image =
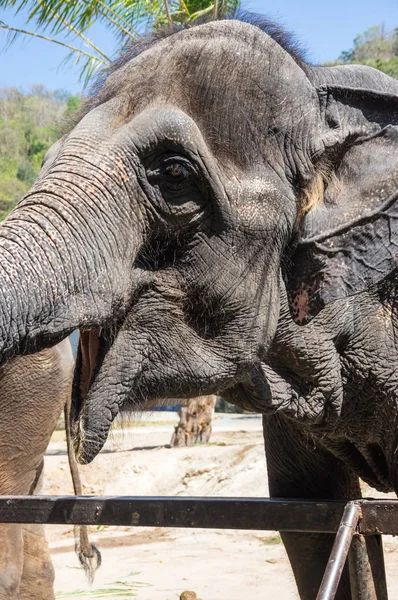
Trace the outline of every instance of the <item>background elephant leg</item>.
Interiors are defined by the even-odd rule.
[[[23,543],[22,526],[18,524],[0,524],[0,598],[10,600],[20,600],[19,590],[23,568]]]
[[[0,367],[0,495],[26,495],[40,492],[44,454],[61,411],[69,395],[73,365],[73,358],[69,341],[65,340],[56,346],[37,354],[16,357]],[[39,526],[5,526],[0,526],[0,599],[14,599],[14,594],[3,592],[3,582],[10,587],[18,587],[16,599],[52,600],[54,597],[51,588],[54,577],[43,528]]]
[[[55,577],[47,542],[45,536],[44,526],[39,524],[23,525],[23,549],[24,561],[19,600],[54,600],[53,586]]]
[[[361,497],[358,479],[343,463],[321,447],[317,446],[312,438],[304,435],[294,422],[276,414],[263,418],[264,433],[270,492],[271,497],[318,499],[352,499]],[[319,588],[335,536],[326,534],[283,533],[281,536],[289,557],[299,591],[301,600],[315,600]],[[351,600],[350,584],[347,564],[335,600]]]
[[[19,600],[54,600],[53,584],[54,584],[55,575],[47,542],[45,536],[45,529],[43,524],[26,524],[22,526],[23,542],[23,569],[20,590]],[[37,479],[31,492],[38,495],[41,492],[43,479],[43,470],[42,465],[39,467]]]

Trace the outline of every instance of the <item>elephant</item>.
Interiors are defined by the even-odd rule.
[[[0,227],[0,352],[2,359],[51,347],[77,328],[81,332],[72,393],[71,424],[76,455],[81,464],[92,461],[104,445],[111,423],[119,412],[155,404],[159,399],[217,394],[243,408],[262,414],[270,490],[272,497],[348,499],[360,497],[358,475],[381,491],[398,490],[397,445],[397,323],[396,282],[398,230],[395,209],[398,169],[398,81],[368,66],[317,67],[306,62],[291,37],[268,20],[231,18],[165,32],[139,41],[102,73],[69,131],[48,151],[36,183]],[[334,539],[328,535],[284,533],[283,537],[302,600],[314,599]],[[337,599],[351,599],[349,572],[344,571]]]
[[[216,397],[212,395],[192,398],[185,401],[179,411],[180,421],[175,427],[170,443],[171,447],[176,447],[191,446],[197,443],[208,443],[212,432],[212,421],[214,410],[216,403]]]
[[[0,495],[24,495],[40,493],[43,477],[43,457],[62,409],[70,403],[71,380],[74,362],[69,340],[67,339],[53,347],[29,356],[17,356],[0,366],[0,407],[2,417],[0,423]],[[10,600],[51,600],[55,598],[53,590],[54,572],[45,536],[43,525],[0,524],[0,598]],[[89,544],[86,526],[77,530],[77,549],[81,562],[90,576],[93,572],[100,557],[96,548]],[[77,493],[81,493],[80,479],[71,456],[74,485]]]

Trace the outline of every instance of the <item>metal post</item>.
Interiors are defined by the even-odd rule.
[[[354,534],[360,517],[360,505],[356,502],[351,502],[346,505],[329,559],[316,600],[333,600],[336,594],[351,543]]]

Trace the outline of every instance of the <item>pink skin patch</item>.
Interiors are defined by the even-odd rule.
[[[310,316],[310,295],[313,290],[311,287],[304,283],[301,283],[299,287],[291,297],[290,299],[292,314],[293,318],[296,323],[300,324],[306,321]]]
[[[297,308],[298,312],[297,317],[299,321],[303,320],[307,318],[309,313],[309,297],[308,293],[306,289],[303,289],[296,298],[297,300]]]

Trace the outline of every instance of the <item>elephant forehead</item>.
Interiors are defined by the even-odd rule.
[[[316,111],[315,91],[301,68],[285,50],[266,34],[257,28],[247,24],[231,21],[213,23],[180,32],[160,41],[128,62],[108,78],[101,93],[106,100],[112,95],[121,95],[125,100],[125,119],[130,119],[146,108],[161,105],[175,106],[191,116],[199,126],[207,141],[230,153],[232,148],[248,147],[253,139],[258,153],[259,134],[267,135],[271,126],[272,132],[287,129],[311,113],[311,105]]]
[[[311,87],[304,73],[288,54],[267,35],[248,25],[251,36],[236,36],[226,35],[224,30],[219,31],[215,28],[215,38],[210,38],[208,29],[199,27],[190,31],[184,31],[163,40],[127,64],[123,74],[125,79],[125,90],[129,92],[133,109],[135,104],[147,103],[158,97],[190,106],[193,113],[213,113],[221,109],[224,116],[228,112],[234,113],[238,110],[243,116],[247,110],[252,118],[254,113],[262,114],[277,110],[281,113],[285,114],[289,104],[298,104],[301,99],[291,92],[301,89],[304,97]],[[142,90],[145,90],[145,96],[141,98]]]

